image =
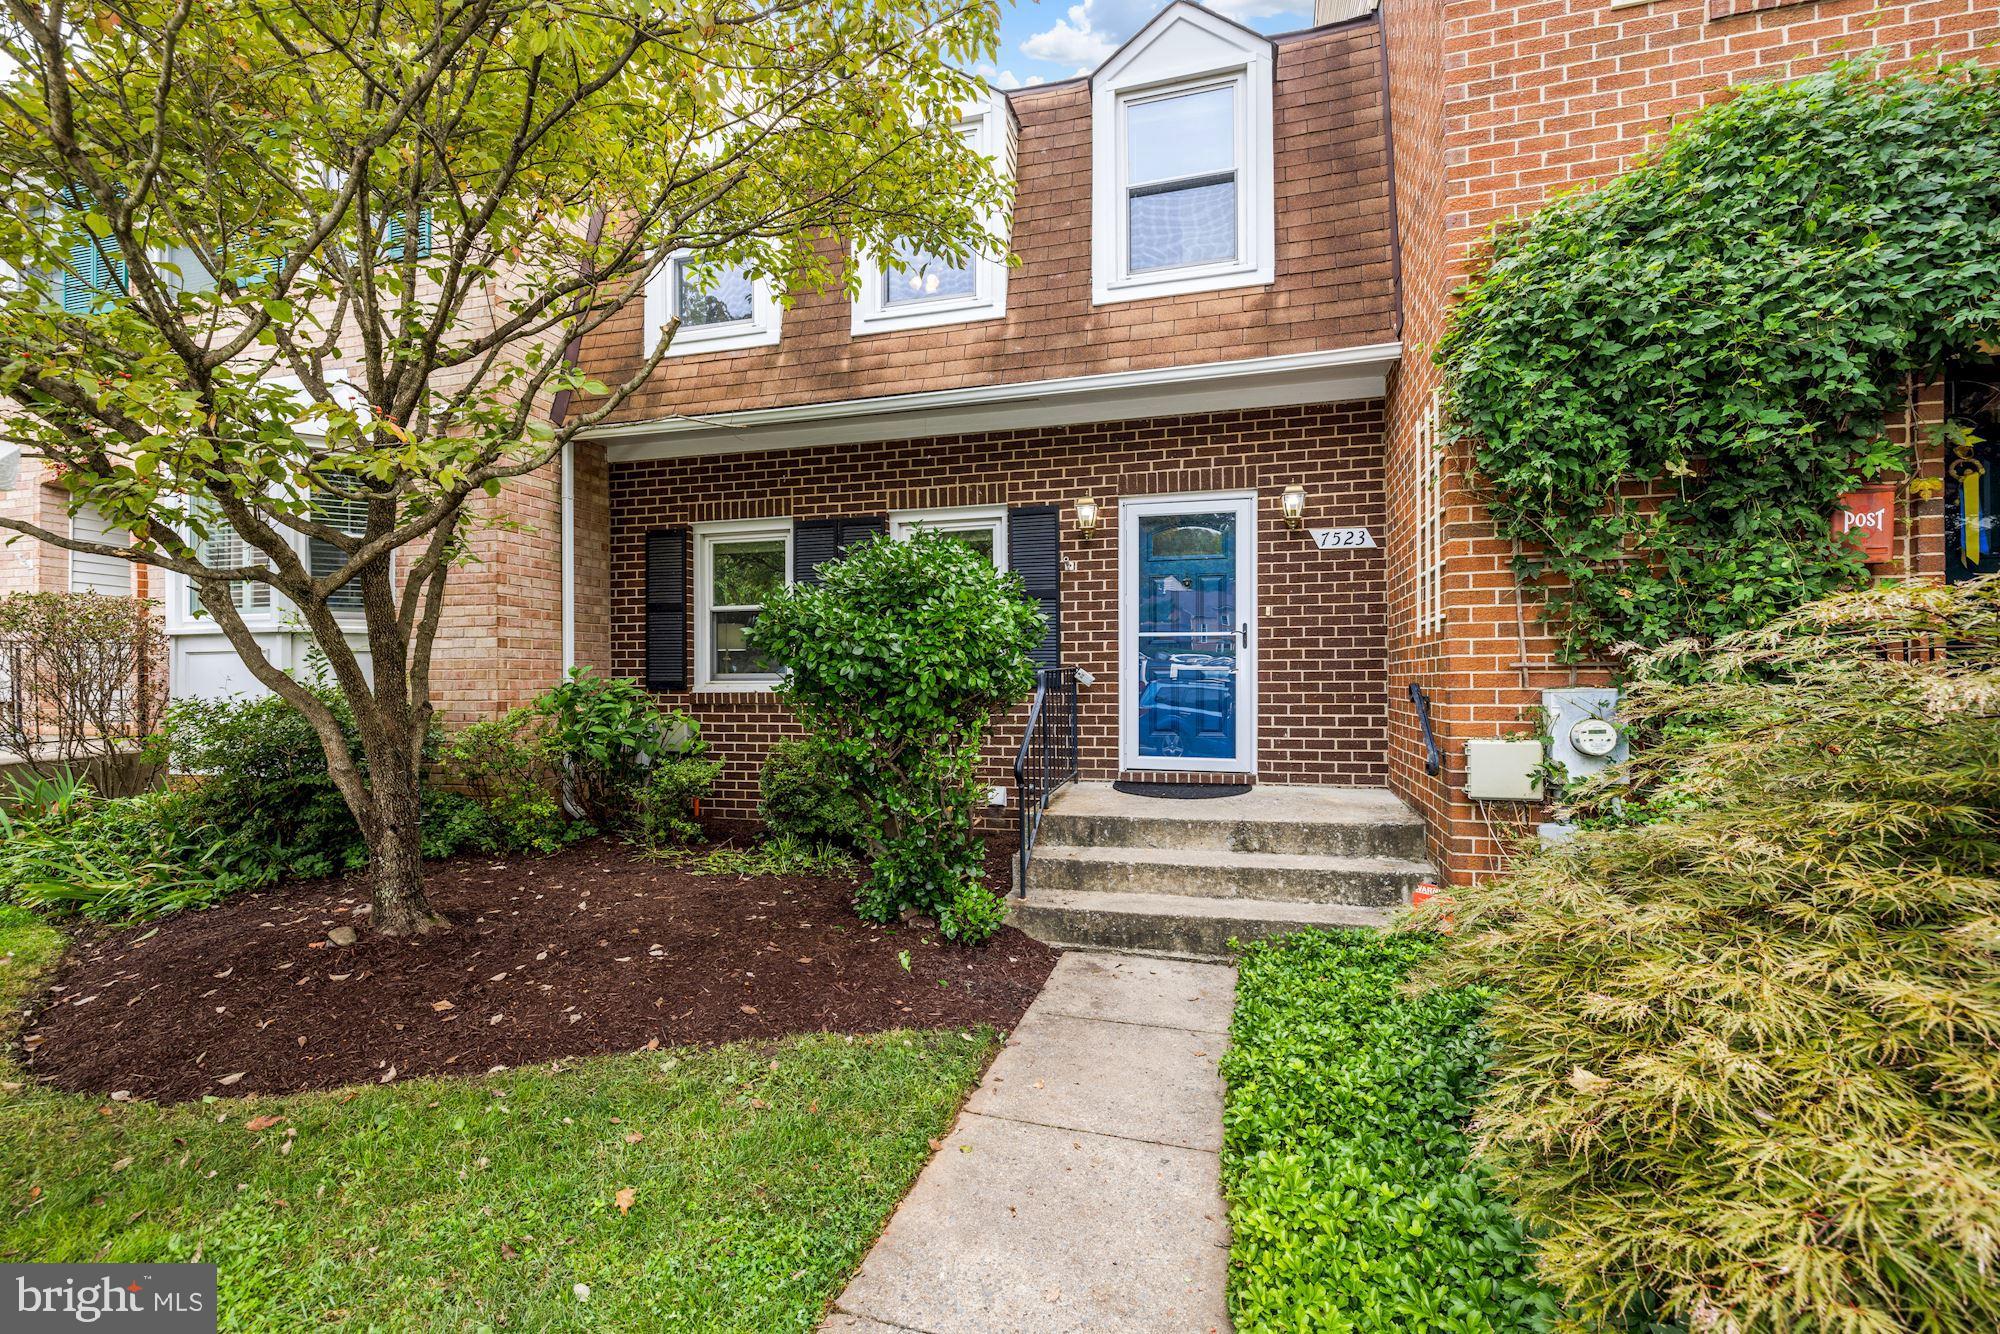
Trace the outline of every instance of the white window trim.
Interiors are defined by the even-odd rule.
[[[167,612],[166,632],[170,635],[217,634],[222,631],[212,615],[193,613],[193,580],[178,572],[166,570]],[[273,585],[265,585],[269,592],[268,604],[262,608],[242,609],[239,613],[247,629],[259,632],[284,630],[308,634],[296,605]],[[310,565],[310,540],[308,535],[285,529],[286,543],[302,564]],[[344,627],[357,630],[365,626],[366,614],[362,608],[336,608],[331,611],[335,621]],[[393,552],[389,558],[392,573],[398,562]],[[245,547],[252,555],[262,555],[253,548]]]
[[[793,521],[789,518],[723,521],[694,526],[695,570],[693,603],[695,672],[694,691],[701,693],[769,692],[783,677],[779,673],[718,676],[712,672],[712,596],[713,548],[719,543],[771,537],[781,537],[784,545],[783,572],[785,587],[791,587],[793,581]]]
[[[1414,631],[1419,641],[1433,638],[1442,632],[1446,623],[1443,602],[1443,541],[1442,414],[1441,395],[1436,390],[1415,423],[1413,458],[1415,521],[1414,581],[1415,585]]]
[[[885,291],[885,269],[877,257],[857,245],[854,254],[861,276],[860,293],[851,305],[851,335],[858,336],[1003,318],[1006,312],[1007,270],[1005,255],[1009,240],[1009,216],[1003,211],[987,217],[985,227],[996,247],[994,254],[979,252],[972,256],[974,291],[969,295],[899,303],[888,302]],[[966,104],[958,127],[974,150],[989,158],[1008,181],[1013,181],[1017,131],[1010,103],[1002,93],[993,90],[985,99]]]
[[[1009,569],[1007,546],[1007,512],[1005,506],[977,506],[893,512],[889,515],[890,535],[896,541],[906,540],[919,531],[946,533],[991,530],[994,535],[993,557],[996,567],[1003,572]]]
[[[665,354],[670,357],[770,346],[780,342],[782,310],[767,279],[758,276],[752,283],[752,317],[748,320],[708,326],[682,326]],[[675,251],[648,279],[644,304],[646,327],[644,346],[653,347],[667,322],[678,315],[677,283],[673,280],[680,264],[692,256],[692,251],[684,249]]]
[[[1093,196],[1092,258],[1093,304],[1265,285],[1275,280],[1275,246],[1272,60],[1270,41],[1220,17],[1186,4],[1176,4],[1163,12],[1099,70],[1092,80]],[[1236,88],[1238,255],[1231,261],[1133,273],[1128,268],[1126,110],[1133,103],[1227,84]]]

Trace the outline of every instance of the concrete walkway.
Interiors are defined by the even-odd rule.
[[[825,1322],[822,1334],[1028,1334],[1228,1331],[1225,1286],[1228,1236],[1218,1174],[1223,1091],[1217,1068],[1233,1003],[1234,970],[1226,966],[1074,951],[1066,955]]]

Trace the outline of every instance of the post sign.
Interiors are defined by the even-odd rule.
[[[1832,521],[1833,536],[1857,543],[1870,565],[1893,560],[1896,487],[1892,484],[1874,484],[1860,488],[1841,497]]]
[[[1365,527],[1344,528],[1316,528],[1309,530],[1316,547],[1321,550],[1354,549],[1371,549],[1377,546],[1371,530]]]

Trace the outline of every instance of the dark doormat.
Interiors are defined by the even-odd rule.
[[[1195,783],[1132,781],[1120,780],[1113,783],[1114,790],[1123,793],[1147,797],[1183,800],[1194,800],[1242,795],[1252,790],[1252,784],[1236,783]]]

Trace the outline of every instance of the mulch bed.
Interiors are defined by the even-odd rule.
[[[372,938],[365,932],[366,881],[355,879],[303,883],[232,899],[215,908],[77,941],[22,1036],[22,1061],[36,1078],[66,1090],[161,1100],[278,1093],[441,1074],[469,1074],[575,1056],[820,1032],[861,1033],[908,1027],[1014,1026],[1053,969],[1056,953],[1009,927],[983,949],[948,945],[922,922],[875,928],[854,916],[848,879],[702,877],[599,840],[548,858],[461,858],[428,867],[431,902],[454,919],[450,932],[411,942]],[[352,923],[363,928],[357,944],[334,945],[328,931]],[[995,846],[989,860],[1004,871],[1006,850]]]

